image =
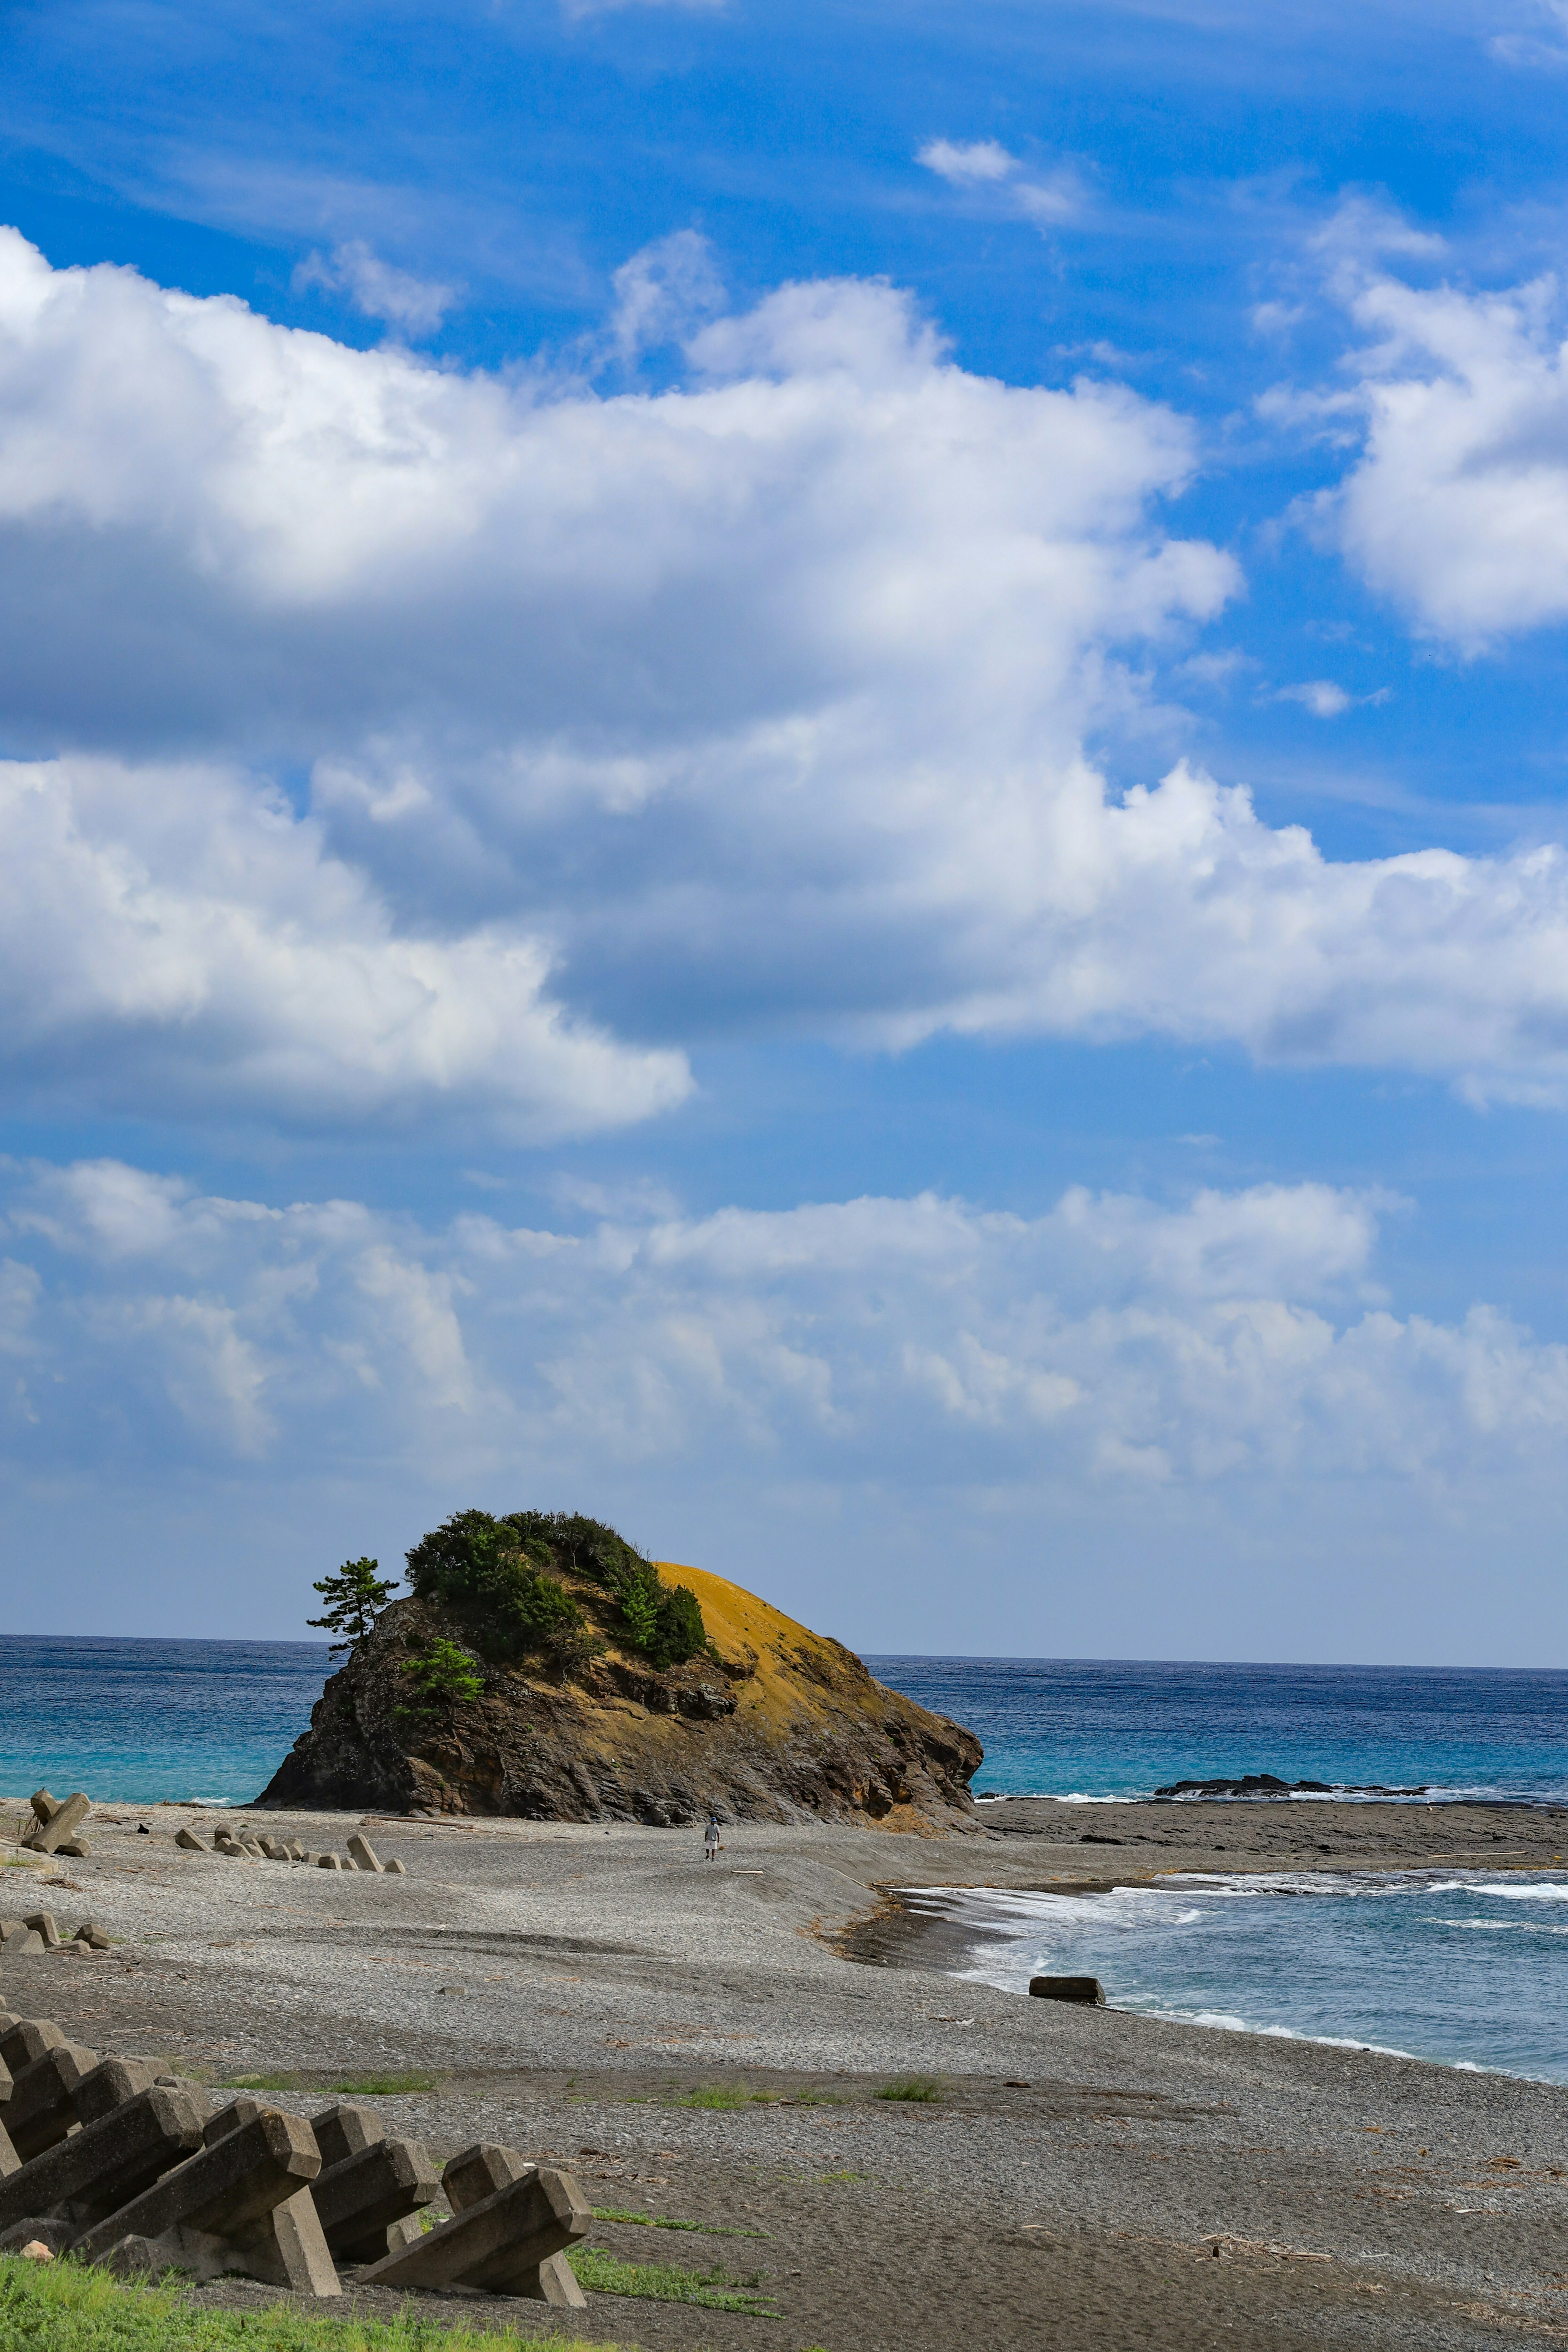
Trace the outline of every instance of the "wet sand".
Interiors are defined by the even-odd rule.
[[[390,2128],[422,2136],[440,2157],[481,2136],[567,2164],[593,2205],[700,2223],[695,2232],[601,2221],[594,2241],[622,2256],[754,2280],[779,2315],[771,2318],[597,2294],[565,2333],[631,2346],[863,2352],[1144,2347],[1466,2346],[1568,2334],[1568,2091],[1384,2056],[1036,2002],[942,1973],[943,1953],[896,1903],[899,1885],[1107,1886],[1175,1869],[1544,1866],[1567,1854],[1568,1812],[1373,1804],[1074,1806],[1020,1801],[981,1807],[982,1833],[929,1839],[824,1828],[732,1827],[713,1866],[689,1830],[267,1815],[265,1826],[338,1847],[360,1825],[411,1874],[377,1878],[182,1854],[171,1841],[191,1808],[96,1818],[90,1860],[6,1874],[5,1912],[49,1904],[68,1931],[90,1913],[117,1938],[109,1955],[5,1961],[0,1998],[102,2050],[158,2053],[212,2080],[288,2071],[299,2088],[275,2096],[309,2113],[341,2082],[417,2070],[430,2087],[376,2099]],[[446,2309],[533,2337],[560,2331],[563,2314],[490,2298]],[[930,2104],[877,2095],[911,2075],[941,2086]],[[267,2289],[204,2289],[242,2302]],[[738,2105],[690,2104],[727,2090]]]

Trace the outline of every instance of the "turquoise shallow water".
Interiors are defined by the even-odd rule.
[[[987,1749],[975,1789],[1091,1798],[1145,1795],[1172,1781],[1268,1771],[1284,1779],[1391,1785],[1426,1784],[1437,1795],[1568,1801],[1568,1675],[1563,1672],[927,1658],[884,1656],[867,1660],[880,1679],[977,1731]]]
[[[1022,1991],[1034,1969],[1100,1974],[1114,2001],[1158,2014],[1396,2048],[1438,2060],[1568,2082],[1568,1871],[1527,1874],[1392,1874],[1195,1880],[1088,1898],[969,1893],[944,1898],[973,1930],[972,1971]],[[1568,1803],[1568,1674],[879,1657],[868,1661],[883,1680],[975,1728],[988,1749],[976,1786],[1096,1799],[1144,1795],[1166,1781],[1259,1771],[1339,1783],[1426,1784],[1433,1795]],[[248,1804],[308,1721],[331,1662],[323,1645],[0,1637],[0,1790],[85,1788],[100,1801],[190,1798]]]
[[[25,1795],[43,1782],[58,1793],[79,1786],[100,1800],[149,1802],[160,1799],[244,1803],[255,1799],[308,1720],[331,1662],[324,1644],[0,1637],[0,1792]]]

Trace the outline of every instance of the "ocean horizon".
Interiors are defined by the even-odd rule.
[[[1568,1870],[1510,1874],[1447,1871],[1206,1874],[1084,1894],[968,1889],[917,1898],[972,1938],[957,1973],[1023,1992],[1035,1970],[1100,1975],[1114,2003],[1188,2023],[1340,2042],[1553,2081],[1568,2081]],[[1423,1790],[1408,1801],[1568,1804],[1568,1674],[1560,1671],[894,1656],[866,1657],[879,1679],[973,1728],[987,1748],[977,1788],[1085,1803],[1146,1799],[1168,1782],[1264,1772],[1357,1790],[1373,1784]],[[0,1790],[21,1801],[42,1781],[60,1793],[79,1786],[100,1805],[253,1803],[300,1733],[335,1662],[324,1643],[0,1635]],[[1499,1967],[1507,1969],[1508,2000],[1497,2001]]]
[[[1427,1801],[1568,1802],[1568,1670],[935,1656],[865,1653],[865,1664],[880,1681],[973,1729],[986,1748],[976,1793],[1050,1795],[1081,1802],[1146,1798],[1173,1781],[1268,1772],[1286,1780],[1322,1780],[1350,1794],[1370,1787],[1420,1790]],[[325,1643],[0,1634],[0,1790],[10,1795],[66,1780],[110,1802],[195,1801],[242,1805],[253,1802],[300,1734],[336,1661]]]

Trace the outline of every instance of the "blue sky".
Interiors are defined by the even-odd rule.
[[[658,1552],[727,1571],[863,1648],[1043,1654],[1561,1662],[1568,1312],[1562,1233],[1568,1053],[1563,658],[1568,614],[1568,396],[1562,273],[1568,16],[1549,0],[1435,8],[918,7],[61,5],[0,21],[0,1350],[12,1626],[294,1635],[322,1570],[367,1549],[388,1559],[457,1505],[597,1509]]]

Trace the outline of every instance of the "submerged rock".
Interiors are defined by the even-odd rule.
[[[921,1831],[974,1826],[969,1783],[984,1753],[973,1734],[879,1684],[857,1656],[723,1578],[659,1562],[660,1574],[697,1596],[707,1637],[703,1650],[662,1671],[622,1638],[616,1609],[594,1580],[555,1571],[597,1636],[593,1654],[472,1664],[481,1690],[426,1716],[412,1712],[408,1664],[468,1629],[427,1599],[395,1601],[325,1687],[304,1733],[256,1802],[264,1806],[436,1811],[578,1821],[634,1819],[662,1827],[700,1820],[711,1809],[721,1819],[852,1822]]]
[[[1274,1798],[1307,1794],[1329,1794],[1390,1797],[1415,1796],[1428,1793],[1426,1784],[1416,1787],[1390,1787],[1380,1784],[1331,1784],[1314,1780],[1302,1780],[1291,1782],[1264,1772],[1230,1779],[1187,1780],[1156,1789],[1156,1798],[1194,1797]]]

